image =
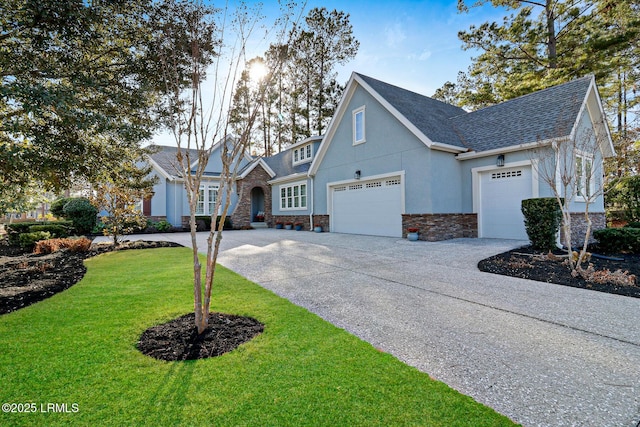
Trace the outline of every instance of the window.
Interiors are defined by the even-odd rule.
[[[593,168],[593,159],[587,156],[580,154],[576,154],[576,195],[578,200],[586,200],[590,198],[593,193],[593,188],[594,184],[593,181],[594,177]]]
[[[296,183],[298,184],[285,185],[281,186],[280,189],[281,202],[280,204],[281,210],[303,210],[307,208],[307,195],[306,193],[307,183]]]
[[[293,150],[293,164],[303,163],[310,162],[312,158],[313,151],[312,144],[308,144]]]
[[[365,106],[353,111],[353,145],[364,143],[366,139],[365,136]]]
[[[196,215],[210,215],[214,212],[215,204],[217,199],[218,187],[217,185],[202,185],[199,190],[198,194],[198,198],[196,206]]]

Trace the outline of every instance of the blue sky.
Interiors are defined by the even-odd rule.
[[[461,50],[462,44],[457,36],[458,31],[468,29],[471,24],[479,25],[488,20],[501,20],[503,11],[490,6],[473,8],[467,13],[461,14],[457,12],[456,1],[427,1],[405,0],[396,1],[332,0],[308,0],[304,15],[314,7],[325,7],[329,10],[337,9],[349,14],[355,37],[360,43],[360,48],[356,58],[338,69],[340,82],[345,83],[348,79],[352,70],[428,96],[447,81],[455,81],[458,71],[466,71],[472,58],[477,52]]]
[[[336,9],[349,14],[355,38],[361,43],[357,56],[346,64],[337,68],[339,82],[344,85],[354,71],[424,95],[430,96],[447,81],[455,82],[458,71],[466,71],[472,59],[478,52],[464,51],[457,35],[459,31],[468,29],[471,24],[479,25],[487,21],[499,21],[505,12],[491,6],[476,7],[463,14],[458,13],[455,0],[420,1],[412,0],[379,1],[371,0],[308,0],[301,16],[306,16],[313,7],[325,7],[329,10]],[[264,0],[261,12],[265,15],[264,25],[271,25],[279,15],[280,9],[276,1]],[[249,45],[248,59],[264,54],[270,41],[261,40]],[[175,140],[167,132],[161,132],[152,139],[159,144],[175,145]],[[246,0],[250,5],[259,3]]]

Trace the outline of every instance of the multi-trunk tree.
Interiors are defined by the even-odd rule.
[[[165,122],[173,134],[177,147],[176,168],[184,182],[190,214],[189,218],[194,270],[194,299],[195,325],[199,335],[207,329],[217,260],[225,221],[235,189],[236,178],[249,145],[251,133],[262,109],[261,104],[265,98],[265,88],[280,70],[276,66],[258,82],[253,82],[255,88],[249,88],[248,74],[241,71],[248,70],[245,51],[249,39],[254,36],[261,10],[241,3],[216,10],[200,1],[180,1],[164,0],[154,18],[159,43],[155,48],[159,62],[159,70],[166,85],[163,107],[170,112]],[[202,180],[213,152],[219,153],[222,166],[215,203],[211,213],[211,229],[207,237],[206,258],[203,278],[203,266],[200,261],[197,237],[196,215]],[[248,97],[241,111],[232,112],[230,106],[233,88],[246,88],[237,98]],[[281,37],[288,33],[274,25],[266,36]],[[282,23],[287,24],[293,6],[284,5]],[[188,89],[182,90],[186,82]]]

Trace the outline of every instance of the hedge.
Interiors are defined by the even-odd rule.
[[[608,228],[594,231],[594,236],[598,241],[598,247],[600,251],[610,254],[622,253],[624,252],[629,253],[640,254],[640,228],[634,228],[627,227],[623,228]]]

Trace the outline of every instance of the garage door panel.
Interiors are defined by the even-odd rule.
[[[482,173],[481,179],[481,197],[482,237],[521,239],[527,239],[524,223],[524,218],[521,212],[521,200],[532,197],[532,176],[530,167],[521,167]]]
[[[336,232],[399,237],[402,235],[402,210],[401,187],[396,180],[385,179],[374,181],[357,183],[332,188],[332,230]]]

